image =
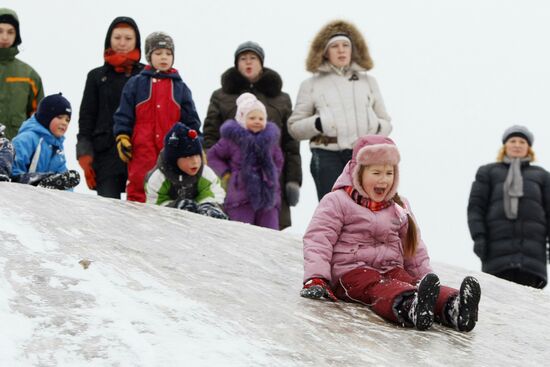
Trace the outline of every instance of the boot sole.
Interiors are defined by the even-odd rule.
[[[429,273],[423,278],[418,286],[418,301],[416,311],[416,322],[415,327],[419,330],[426,330],[432,326],[434,319],[434,309],[439,293],[440,282],[438,276],[432,273]]]
[[[474,328],[478,318],[478,306],[480,301],[481,293],[479,282],[474,277],[468,276],[463,281],[460,288],[459,299],[460,300],[459,307],[459,313],[457,323],[457,330],[468,332]]]

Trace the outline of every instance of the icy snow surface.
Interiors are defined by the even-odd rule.
[[[0,348],[0,366],[352,366],[414,364],[430,366],[547,365],[549,357],[550,295],[474,272],[483,286],[479,323],[472,333],[465,334],[437,325],[426,333],[390,325],[360,305],[307,300],[298,296],[302,280],[301,240],[296,236],[233,222],[220,221],[176,210],[0,182]],[[465,274],[464,270],[439,263],[434,266],[443,283],[457,287]]]

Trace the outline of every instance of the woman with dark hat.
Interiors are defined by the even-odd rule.
[[[140,38],[139,30],[134,20],[129,17],[116,17],[108,28],[104,46],[104,65],[91,70],[88,74],[79,114],[79,131],[77,137],[77,159],[84,172],[88,188],[97,191],[98,195],[111,198],[120,198],[125,189],[127,178],[127,167],[119,158],[113,133],[113,115],[119,105],[122,90],[127,81],[133,76],[140,73],[144,66],[139,61],[141,57]]]
[[[468,223],[471,236],[474,241],[474,251],[482,263],[482,271],[513,282],[537,288],[544,288],[547,283],[547,250],[550,231],[550,174],[541,167],[530,164],[536,159],[532,147],[534,140],[533,134],[524,126],[514,125],[505,131],[502,138],[503,145],[498,153],[497,162],[482,166],[478,169],[470,194],[468,206]]]
[[[15,57],[19,52],[18,46],[22,43],[21,37],[19,20],[15,11],[5,8],[0,8],[0,118],[0,123],[5,124],[5,132],[6,138],[11,139],[15,137],[21,124],[31,116],[36,111],[38,104],[44,96],[43,88],[41,79],[37,72],[29,65]]]
[[[357,28],[348,22],[337,20],[326,24],[315,37],[311,45],[306,63],[306,69],[315,75],[302,82],[293,113],[288,122],[290,134],[297,140],[309,140],[312,156],[310,168],[316,187],[319,201],[327,193],[331,191],[334,183],[352,156],[352,149],[357,139],[366,134],[378,134],[388,136],[392,129],[391,120],[387,112],[377,83],[374,77],[366,72],[374,67],[366,42]]]
[[[264,67],[265,52],[257,42],[248,41],[238,45],[234,55],[234,65],[221,75],[221,88],[213,92],[204,123],[204,139],[206,150],[214,145],[220,138],[220,127],[225,121],[233,119],[236,115],[237,105],[236,100],[243,93],[248,92],[254,94],[266,107],[268,119],[276,124],[281,131],[280,145],[283,152],[285,162],[281,176],[281,206],[279,220],[279,228],[283,229],[291,225],[290,206],[295,206],[299,198],[299,191],[302,180],[301,161],[299,143],[288,134],[287,121],[292,111],[290,96],[282,91],[282,80],[279,74],[271,69]]]

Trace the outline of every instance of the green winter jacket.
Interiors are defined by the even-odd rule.
[[[16,135],[21,124],[35,112],[38,104],[44,95],[41,78],[33,68],[15,57],[20,52],[16,46],[14,47],[0,49],[0,123],[2,123],[7,127],[5,133],[7,138],[11,139]]]

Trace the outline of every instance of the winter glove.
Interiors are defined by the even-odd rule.
[[[78,158],[78,160],[79,164],[83,170],[84,172],[86,181],[88,188],[92,190],[96,188],[96,175],[94,169],[92,168],[93,158],[91,155],[84,155]]]
[[[327,298],[335,302],[338,300],[329,286],[324,279],[318,278],[312,278],[305,283],[300,293],[302,297],[314,299]]]
[[[175,208],[188,211],[190,212],[197,213],[198,208],[197,204],[194,200],[190,199],[178,199],[175,204]]]
[[[315,128],[321,133],[323,133],[323,129],[320,117],[317,117],[315,121]]]
[[[215,204],[208,202],[204,203],[202,203],[198,205],[198,209],[197,211],[199,214],[208,216],[214,218],[221,219],[225,219],[225,220],[229,219],[227,215]]]
[[[296,182],[292,181],[290,181],[285,184],[286,199],[289,206],[296,206],[299,200],[300,189],[300,185]]]
[[[227,191],[227,186],[228,188],[229,181],[231,177],[231,173],[230,172],[226,172],[221,178],[221,185],[224,190]]]
[[[474,241],[474,247],[473,249],[475,254],[479,257],[482,262],[486,260],[487,258],[487,248],[486,243],[484,239],[478,239]]]
[[[132,159],[132,145],[130,141],[130,137],[125,134],[121,134],[116,137],[117,147],[118,153],[120,158],[124,163],[128,163],[129,160]]]
[[[66,190],[71,189],[78,185],[80,181],[80,176],[78,172],[74,170],[70,170],[65,172],[56,174],[51,174],[47,176],[40,181],[37,186],[45,188],[61,190]]]

